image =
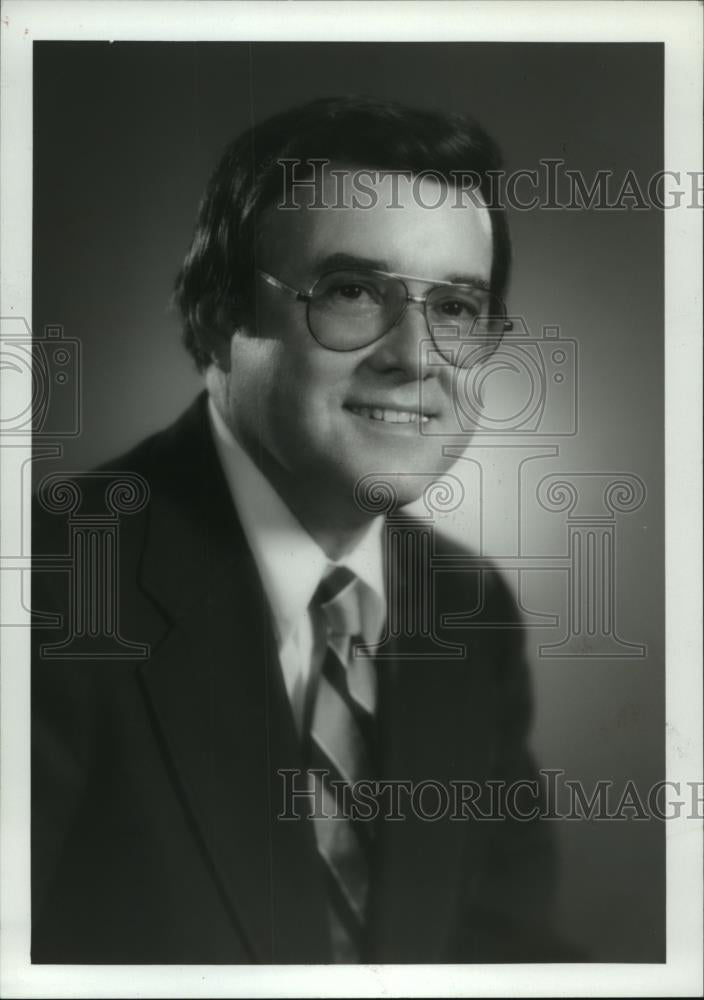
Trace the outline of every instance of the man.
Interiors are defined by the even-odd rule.
[[[555,864],[546,825],[524,806],[501,819],[489,807],[489,791],[536,779],[527,744],[531,693],[512,599],[490,566],[438,573],[433,565],[463,553],[399,509],[419,497],[455,460],[442,446],[456,434],[458,378],[493,349],[506,323],[503,304],[510,257],[505,216],[487,205],[498,153],[486,134],[466,119],[365,99],[320,100],[257,125],[230,145],[209,184],[177,288],[187,347],[204,375],[206,391],[176,423],[82,483],[81,510],[91,510],[109,474],[143,486],[145,503],[119,525],[117,634],[138,645],[112,658],[91,653],[89,623],[102,615],[106,593],[55,572],[35,572],[33,607],[77,627],[56,656],[56,630],[38,626],[33,669],[33,961],[223,963],[544,961],[563,957],[548,930]],[[44,509],[35,519],[35,552],[47,557],[66,551],[66,524],[40,489]],[[417,792],[422,784],[438,797],[462,789],[460,809],[438,810]]]

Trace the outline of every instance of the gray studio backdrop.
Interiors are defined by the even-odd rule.
[[[537,168],[540,160],[559,159],[591,181],[600,169],[622,179],[631,169],[644,186],[663,162],[663,65],[660,45],[525,44],[87,43],[35,42],[34,219],[33,332],[69,346],[59,359],[69,374],[60,391],[80,385],[80,433],[62,438],[63,455],[34,461],[35,482],[51,471],[83,470],[116,455],[179,415],[201,384],[180,344],[178,322],[168,303],[205,181],[224,143],[254,120],[318,96],[361,93],[472,113],[500,141],[509,170]],[[598,780],[614,781],[616,801],[631,778],[643,794],[664,775],[663,331],[663,215],[656,209],[605,211],[544,209],[510,212],[516,262],[508,303],[510,314],[524,318],[529,340],[514,349],[514,362],[494,374],[495,424],[509,431],[481,436],[457,469],[465,491],[461,504],[443,518],[448,532],[500,559],[525,611],[536,698],[534,746],[540,762],[591,789]],[[562,931],[598,961],[662,961],[664,957],[664,825],[658,820],[592,820],[557,821],[562,870],[559,912]],[[533,413],[530,378],[538,378],[554,409]],[[64,403],[45,414],[43,430],[68,420]],[[522,403],[523,423],[509,420],[511,394]]]

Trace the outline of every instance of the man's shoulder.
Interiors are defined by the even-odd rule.
[[[32,501],[33,552],[49,552],[65,544],[64,536],[68,519],[76,520],[90,518],[107,519],[129,515],[123,522],[137,527],[141,514],[145,513],[155,499],[172,501],[187,500],[189,492],[193,490],[198,465],[202,465],[208,450],[207,398],[201,393],[173,423],[139,441],[135,446],[112,458],[84,471],[56,472],[44,477],[35,489]]]
[[[450,533],[435,525],[428,532],[428,525],[409,517],[403,528],[416,535],[415,557],[410,560],[401,556],[395,571],[397,578],[395,586],[408,591],[408,574],[420,571],[423,564],[431,582],[431,599],[436,607],[442,608],[442,614],[459,614],[471,626],[486,627],[489,622],[514,629],[521,627],[521,617],[516,598],[499,561],[478,551],[459,535]],[[397,527],[403,522],[397,517],[394,522]],[[386,541],[390,551],[395,548]],[[409,546],[399,546],[407,551]]]
[[[160,476],[165,476],[176,467],[182,475],[187,475],[189,453],[202,454],[204,443],[207,439],[207,398],[205,393],[200,393],[191,403],[172,423],[142,439],[130,448],[95,466],[79,472],[56,473],[42,481],[40,485],[46,489],[59,483],[73,480],[80,483],[82,490],[101,489],[111,476],[142,476],[158,482]]]
[[[436,551],[440,557],[438,561],[442,573],[443,557],[447,558],[447,574],[450,582],[461,580],[460,586],[471,593],[473,599],[480,612],[475,620],[482,619],[513,628],[521,625],[521,618],[515,596],[498,561],[490,556],[479,553],[459,540],[439,531],[437,535]]]
[[[91,471],[95,473],[131,473],[154,476],[167,471],[171,466],[176,465],[185,472],[184,459],[189,456],[185,453],[202,452],[203,440],[208,435],[206,392],[201,392],[191,403],[172,423],[142,439],[134,446],[109,460],[103,462]]]

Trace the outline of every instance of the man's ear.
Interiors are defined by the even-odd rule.
[[[231,369],[231,345],[232,337],[236,331],[233,331],[229,337],[221,336],[214,338],[210,353],[211,359],[218,369],[224,373],[229,373]]]

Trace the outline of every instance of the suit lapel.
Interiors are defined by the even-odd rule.
[[[381,780],[409,783],[436,782],[450,790],[450,781],[482,780],[488,771],[492,741],[484,711],[490,679],[488,659],[479,641],[466,633],[446,632],[442,637],[450,642],[464,641],[468,647],[468,656],[457,660],[432,657],[425,642],[422,646],[423,656],[418,656],[418,636],[402,635],[396,640],[399,656],[396,661],[380,660],[380,727],[383,734]],[[444,960],[459,894],[459,873],[471,857],[472,830],[468,822],[447,817],[431,820],[415,814],[407,795],[401,798],[403,821],[383,820],[379,823],[376,884],[371,916],[371,932],[374,943],[373,961],[403,962]],[[450,574],[438,584],[433,603],[438,631],[441,611],[461,610],[462,592],[458,593],[458,576]],[[437,793],[430,788],[421,800],[421,807],[431,814],[438,805]],[[408,582],[401,578],[393,582],[392,600],[405,601]],[[472,601],[464,586],[464,599]]]
[[[311,824],[276,819],[283,806],[282,785],[277,769],[302,767],[299,744],[280,669],[267,604],[250,551],[237,520],[206,422],[205,400],[172,432],[152,488],[149,530],[143,558],[143,587],[171,621],[170,630],[142,669],[143,685],[177,786],[193,824],[203,855],[254,961],[275,962],[326,961],[327,935],[323,897]]]
[[[164,438],[151,480],[152,495],[142,566],[142,586],[170,623],[166,633],[141,671],[143,685],[164,750],[205,861],[253,961],[301,963],[330,961],[324,887],[311,823],[276,819],[283,807],[283,784],[277,770],[303,768],[299,744],[279,664],[268,607],[254,562],[238,522],[207,424],[203,398]],[[490,660],[474,636],[452,632],[443,638],[470,644],[469,657],[457,660],[417,657],[414,635],[397,638],[398,661],[380,660],[381,779],[418,784],[423,781],[480,780],[487,775],[493,738],[482,706],[486,704]],[[466,821],[422,820],[405,805],[403,822],[380,822],[370,919],[371,960],[390,962],[442,959],[459,892],[460,853],[471,843],[472,830]],[[472,607],[472,594],[458,592],[456,575],[446,573],[433,604],[444,612]],[[406,600],[406,580],[396,578],[390,600]]]

